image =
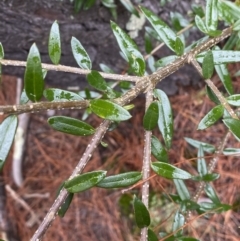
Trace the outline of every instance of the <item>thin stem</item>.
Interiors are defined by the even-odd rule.
[[[70,179],[71,179],[78,174],[82,172],[85,166],[91,158],[92,154],[102,139],[109,126],[111,122],[107,120],[104,120],[97,130],[92,139],[90,143],[87,147],[82,157],[79,161],[73,172],[69,178]],[[68,196],[68,194],[67,190],[63,188],[54,202],[52,206],[49,210],[44,219],[37,230],[36,231],[31,239],[31,241],[40,241],[47,230],[53,221],[60,207]]]
[[[230,106],[227,101],[218,89],[210,79],[205,79],[205,81],[210,88],[214,93],[222,105],[228,112],[231,116],[232,118],[237,119],[239,118]],[[193,65],[197,70],[201,76],[203,76],[202,71],[202,69],[198,62],[193,58],[192,57],[191,62]]]
[[[44,64],[43,62],[42,67],[43,69],[57,71],[72,73],[83,75],[86,75],[90,73],[91,71],[92,70],[80,69],[82,68],[73,67],[62,65],[58,65]],[[135,82],[139,80],[140,78],[141,77],[133,76],[123,75],[108,73],[103,72],[99,72],[103,78],[115,80]],[[11,66],[26,67],[26,61],[8,60],[4,59],[0,59],[0,64],[8,66]]]
[[[143,161],[143,165],[142,169],[143,179],[144,180],[148,179],[150,174],[151,151],[151,143],[152,131],[147,131],[146,129],[145,134],[144,146]],[[145,181],[142,187],[142,201],[144,205],[148,208],[149,200],[149,181]],[[148,108],[153,100],[153,90],[151,89],[147,92],[146,97],[146,101],[145,110],[146,112]],[[140,240],[143,241],[147,241],[148,237],[148,228],[146,227],[141,229],[141,236]]]

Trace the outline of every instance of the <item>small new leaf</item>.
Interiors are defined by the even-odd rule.
[[[151,163],[151,167],[155,173],[159,175],[160,176],[170,179],[188,179],[192,178],[192,175],[189,173],[181,169],[167,163],[159,162],[153,162],[155,163]]]
[[[97,99],[95,100],[91,100],[90,103],[90,108],[95,114],[104,119],[107,119],[113,121],[122,121],[130,119],[131,117],[130,113],[125,109],[119,105],[107,100]]]
[[[135,172],[131,172],[123,173],[107,177],[106,177],[96,185],[99,187],[104,188],[117,188],[126,187],[134,184],[139,181],[142,177],[142,176],[141,172],[133,171]]]
[[[148,240],[146,241],[158,241],[158,237],[157,236],[153,231],[154,230],[148,229]]]
[[[74,37],[72,37],[71,42],[71,46],[73,54],[74,57],[77,63],[81,68],[90,70],[92,67],[92,63],[90,58],[88,54],[82,45],[79,40],[78,40]]]
[[[151,222],[149,213],[146,207],[142,202],[142,201],[135,196],[134,197],[133,204],[135,216],[136,223],[139,228],[149,227],[150,223]]]
[[[155,100],[155,102],[152,102],[148,108],[143,118],[143,125],[146,131],[147,129],[148,131],[153,130],[156,126],[158,122],[159,114],[158,104]]]
[[[202,142],[189,138],[186,137],[184,138],[186,142],[195,147],[199,149],[201,144],[202,146],[204,151],[210,153],[211,153],[215,151],[215,147],[213,145],[206,143]]]
[[[237,139],[239,142],[240,140],[240,120],[235,119],[231,118],[227,118],[223,119],[224,124],[228,127],[228,128],[234,135]]]
[[[40,100],[43,94],[44,87],[44,83],[42,71],[41,60],[39,51],[36,45],[37,44],[33,44],[30,49],[27,59],[26,67],[25,71],[24,80],[24,88],[29,99],[34,102]]]
[[[65,101],[76,100],[83,100],[83,98],[79,95],[73,92],[68,91],[55,88],[50,88],[45,90],[44,90],[43,94],[45,98],[49,101],[60,101],[67,100]]]
[[[94,172],[83,173],[85,174],[80,174],[69,180],[68,180],[64,183],[64,187],[68,192],[73,193],[81,192],[86,190],[89,189],[94,186],[98,183],[103,179],[104,179],[106,175],[106,171],[92,171]]]
[[[60,116],[49,117],[48,122],[52,128],[58,131],[74,135],[80,136],[84,136],[91,135],[95,133],[95,129],[90,125],[82,121],[70,117]]]
[[[53,63],[57,65],[59,63],[61,56],[61,42],[60,37],[59,26],[57,21],[55,21],[52,25],[50,32],[48,46],[48,51],[50,58]]]
[[[216,106],[206,114],[200,122],[197,129],[200,130],[206,129],[207,128],[211,126],[212,125],[222,117],[224,112],[224,107],[221,105],[217,105],[219,106]]]
[[[13,115],[6,117],[3,121],[0,126],[0,137],[1,135],[0,142],[0,171],[2,170],[3,166],[8,155],[10,149],[13,142],[17,126],[17,122],[18,122],[17,116]]]

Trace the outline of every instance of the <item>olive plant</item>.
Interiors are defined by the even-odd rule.
[[[75,194],[94,187],[105,188],[117,188],[130,187],[139,181],[142,186],[142,198],[134,196],[133,203],[136,224],[141,230],[140,241],[170,240],[193,241],[199,239],[190,236],[185,228],[190,220],[192,211],[201,214],[212,212],[222,212],[230,210],[232,206],[221,202],[211,183],[221,176],[214,172],[220,154],[240,153],[238,149],[224,147],[231,133],[238,141],[240,137],[240,122],[236,107],[240,106],[240,93],[235,95],[227,64],[240,61],[240,52],[234,49],[239,46],[240,14],[240,8],[237,3],[224,0],[207,0],[205,10],[198,6],[193,6],[194,18],[193,22],[177,33],[166,23],[147,8],[140,6],[138,11],[146,17],[153,28],[146,27],[145,42],[146,51],[148,55],[144,58],[135,42],[114,22],[110,23],[114,35],[120,48],[123,57],[129,65],[129,75],[114,74],[105,64],[100,67],[106,72],[100,72],[92,69],[91,59],[79,40],[72,36],[71,45],[73,56],[80,68],[60,65],[61,53],[61,41],[58,21],[54,22],[50,31],[48,49],[49,55],[53,64],[43,64],[36,43],[31,46],[26,62],[8,60],[4,59],[3,45],[0,45],[0,65],[25,66],[24,85],[20,105],[14,105],[0,106],[0,114],[7,114],[0,127],[0,164],[2,169],[12,143],[17,125],[17,115],[23,113],[41,111],[52,109],[85,109],[103,119],[102,123],[96,128],[81,120],[65,116],[52,116],[47,121],[52,128],[58,131],[79,136],[85,136],[92,135],[92,139],[69,178],[63,182],[58,195],[39,227],[32,237],[32,241],[41,240],[56,215],[64,216]],[[216,146],[197,140],[185,138],[186,142],[198,149],[197,164],[198,175],[194,175],[172,164],[168,156],[169,151],[172,147],[172,139],[174,130],[171,104],[166,93],[157,87],[158,83],[168,76],[173,74],[187,63],[194,66],[205,82],[207,89],[206,93],[216,106],[205,115],[198,125],[199,130],[206,129],[221,119],[227,130],[220,143],[216,143]],[[84,169],[96,148],[111,125],[126,121],[132,118],[130,112],[133,107],[130,102],[142,93],[146,95],[145,113],[142,124],[145,129],[142,172],[133,171],[109,176],[105,170],[101,170],[83,173]],[[150,169],[157,175],[172,180],[178,193],[170,195],[178,207],[174,215],[171,233],[156,233],[150,228],[151,218],[148,208],[149,204],[149,185]],[[97,98],[91,98],[90,91],[84,98],[78,93],[53,88],[45,89],[44,84],[45,72],[50,71],[65,71],[85,75],[89,86],[102,94]],[[151,56],[157,50],[152,48],[152,38],[161,42],[161,46],[165,44],[173,53],[157,61]],[[184,34],[190,27],[196,27],[206,36],[185,47]],[[211,79],[215,70],[224,87],[224,93],[220,92]],[[198,186],[195,194],[190,194],[185,180],[194,180]],[[126,91],[119,91],[115,87],[127,82],[135,83]],[[176,15],[174,22],[178,27],[185,23],[181,15]],[[152,135],[152,131],[157,128],[161,132],[163,142]],[[211,202],[197,202],[202,192],[206,194]],[[205,153],[212,153],[213,157],[208,165],[204,158]],[[115,80],[117,82],[110,85],[105,79]],[[224,28],[218,28],[220,19],[223,23]],[[147,73],[146,63],[153,72]],[[224,41],[224,45],[222,49],[218,45]],[[41,101],[44,96],[47,101]]]

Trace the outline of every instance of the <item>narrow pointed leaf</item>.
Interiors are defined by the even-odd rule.
[[[236,3],[229,1],[218,1],[218,9],[220,14],[219,14],[221,18],[225,20],[227,22],[231,24],[233,24],[235,20],[238,20],[240,15],[240,8]]]
[[[237,139],[239,142],[240,140],[240,120],[235,119],[231,118],[227,118],[223,119],[224,124],[228,127],[228,128],[234,135]]]
[[[218,13],[217,4],[218,0],[207,0],[206,9],[206,14],[205,18],[206,22],[206,26],[208,30],[213,31],[217,30],[218,24]]]
[[[181,56],[184,52],[184,47],[185,47],[183,42],[182,41],[179,37],[177,37],[175,43],[175,51],[178,56]]]
[[[13,115],[6,117],[3,121],[0,126],[0,171],[2,170],[3,166],[8,155],[10,149],[13,142],[17,126],[17,116]]]
[[[64,185],[64,188],[67,189],[68,192],[73,193],[81,192],[86,190],[89,189],[94,186],[98,183],[103,179],[104,179],[106,175],[106,171],[92,171],[94,172],[83,173],[85,174],[80,174],[70,180],[67,180]]]
[[[97,99],[95,100],[90,101],[90,109],[97,115],[102,118],[114,121],[122,121],[130,119],[131,117],[130,113],[125,109],[119,105],[107,100]]]
[[[61,56],[61,42],[60,37],[59,26],[57,21],[55,21],[52,25],[50,32],[49,40],[48,45],[48,51],[51,61],[55,64],[59,64]]]
[[[215,191],[211,185],[210,184],[206,184],[205,189],[204,187],[205,192],[209,198],[214,202],[212,203],[219,204],[221,203]]]
[[[203,176],[207,174],[208,170],[207,171],[207,166],[206,162],[204,158],[204,151],[202,145],[200,145],[198,152],[197,168],[198,172],[201,175],[199,176]]]
[[[221,104],[214,92],[213,92],[209,86],[206,86],[206,93],[210,100],[214,102],[214,103],[218,105]]]
[[[95,133],[95,129],[90,125],[80,120],[69,117],[63,116],[53,116],[55,117],[50,117],[48,120],[49,126],[50,124],[52,128],[58,131],[63,132],[69,134],[80,136],[84,136],[91,135]]]
[[[200,208],[200,206],[195,202],[189,199],[185,200],[184,199],[181,203],[180,201],[181,205],[181,211],[186,212],[184,211],[191,210],[196,210]]]
[[[174,217],[172,228],[173,233],[174,232],[184,225],[185,221],[185,219],[184,215],[183,215],[178,211],[177,211]],[[180,230],[176,233],[174,235],[175,237],[182,236],[183,232],[182,228],[181,230]]]
[[[156,31],[156,30],[148,26],[146,26],[145,29],[146,31],[151,37],[160,42],[162,42],[162,40]]]
[[[131,68],[134,72],[135,73],[140,76],[143,76],[145,72],[145,61],[142,55],[139,51],[136,44],[135,43],[116,23],[112,22],[111,23],[111,27],[115,36],[119,46],[124,55],[128,61],[129,64]]]
[[[208,32],[208,30],[204,22],[201,17],[200,18],[197,14],[195,17],[195,23],[197,27],[201,32],[206,33]]]
[[[74,37],[72,37],[71,42],[71,46],[73,55],[77,63],[80,67],[84,69],[89,69],[89,71],[92,67],[92,63],[90,58],[88,54],[82,45],[79,40],[78,40]]]
[[[106,177],[96,185],[99,187],[104,188],[117,188],[126,187],[134,184],[140,180],[141,180],[142,176],[141,172],[137,172],[136,171],[132,172],[129,172],[115,175]]]
[[[175,186],[177,190],[177,192],[180,197],[182,201],[187,200],[189,200],[191,198],[188,190],[183,180],[177,179],[172,180],[174,181]]]
[[[159,142],[158,138],[152,135],[151,142],[151,151],[154,157],[159,161],[164,162],[168,162],[168,154],[166,150],[162,145],[160,141]]]
[[[202,16],[203,18],[205,14],[203,9],[201,5],[192,4],[191,6],[194,13],[202,18]]]
[[[93,87],[98,90],[105,92],[108,96],[109,98],[113,98],[115,97],[115,93],[113,91],[107,84],[103,77],[102,77],[98,71],[92,70],[87,76],[88,83]]]
[[[116,8],[116,3],[115,5],[114,0],[102,0],[101,2],[105,7],[110,8]]]
[[[114,73],[114,72],[111,68],[106,65],[102,63],[99,64],[99,65],[102,71],[106,73]]]
[[[123,5],[130,13],[135,14],[138,18],[139,16],[139,14],[135,7],[133,5],[131,1],[129,0],[120,0],[120,1]]]
[[[153,231],[152,229],[148,229],[148,240],[146,241],[158,241],[158,237],[157,236]]]
[[[148,211],[146,207],[142,202],[142,201],[135,196],[134,197],[133,204],[135,216],[136,223],[139,228],[141,228],[148,227],[150,224],[150,216]]]
[[[197,129],[200,130],[206,129],[207,128],[211,126],[212,125],[222,117],[224,112],[224,107],[221,105],[217,105],[219,106],[216,106],[206,114],[200,122]]]
[[[232,95],[233,93],[233,87],[231,78],[228,70],[226,64],[222,64],[218,65],[215,65],[215,69],[217,73],[225,88],[229,95]]]
[[[160,176],[170,179],[189,179],[193,176],[191,174],[181,169],[167,163],[159,162],[155,162],[150,164],[154,172]]]
[[[200,241],[200,240],[195,238],[189,237],[184,237],[186,236],[182,237],[178,237],[177,240],[178,241]]]
[[[232,155],[236,154],[236,155],[240,154],[240,148],[227,148],[223,150],[223,154],[226,155]]]
[[[178,58],[177,57],[176,55],[172,55],[170,56],[164,57],[155,62],[155,67],[157,68],[161,67],[165,67],[167,65],[171,63]]]
[[[1,42],[0,43],[0,59],[3,59],[4,57],[4,49]]]
[[[155,100],[155,102],[152,102],[148,108],[143,118],[143,125],[146,130],[153,130],[156,126],[158,122],[159,114],[158,104]]]
[[[176,46],[175,45],[177,36],[171,28],[164,22],[160,19],[159,19],[157,15],[156,15],[152,12],[146,8],[142,7],[140,7],[140,8],[146,17],[158,34],[162,40],[171,50],[175,52],[176,48],[175,50]]]
[[[84,6],[84,10],[88,10],[89,9],[95,4],[96,0],[87,0],[86,2],[85,0]]]
[[[202,67],[202,71],[204,79],[210,79],[212,77],[214,69],[214,64],[212,51],[208,51],[205,55],[203,59]]]
[[[236,106],[240,106],[240,94],[234,94],[236,95],[232,95],[226,98],[228,103],[231,105]]]
[[[215,147],[213,145],[203,142],[202,142],[189,138],[186,137],[184,138],[186,142],[195,147],[199,149],[201,144],[202,146],[204,151],[210,153],[214,152],[215,151]]]
[[[68,91],[60,89],[54,88],[51,88],[44,90],[43,94],[45,98],[49,101],[53,101],[68,100],[68,101],[73,100],[83,100],[83,98],[79,95],[73,92]]]
[[[232,207],[230,205],[226,204],[219,203],[217,204],[210,202],[201,202],[200,205],[200,211],[204,212],[208,212],[212,210],[214,214],[215,213],[219,213],[227,211],[231,209]]]
[[[153,50],[152,42],[151,41],[150,36],[146,31],[144,36],[145,44],[145,49],[146,53],[150,54],[149,53]]]
[[[157,89],[154,91],[154,95],[158,98],[159,113],[158,126],[161,133],[165,142],[166,146],[169,149],[171,147],[173,132],[173,124],[172,111],[171,106],[169,100],[167,96],[162,90]]]
[[[33,44],[30,49],[27,59],[26,67],[25,71],[24,80],[24,87],[27,95],[30,100],[34,102],[40,100],[43,94],[44,86],[43,74],[42,73],[41,60],[38,48],[37,48],[36,44]]]
[[[23,90],[20,97],[20,104],[26,104],[29,100],[29,99],[26,94],[26,93],[24,89]]]
[[[220,177],[220,174],[216,173],[210,173],[203,176],[196,176],[192,177],[192,180],[196,181],[200,182],[198,181],[210,182],[216,180]]]

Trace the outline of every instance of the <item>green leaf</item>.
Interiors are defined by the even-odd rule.
[[[44,88],[44,83],[42,71],[41,60],[40,56],[39,51],[35,43],[31,46],[27,59],[27,60],[24,78],[24,87],[27,95],[30,100],[34,102],[40,100],[42,96]]]
[[[29,100],[29,99],[26,94],[25,89],[23,89],[23,90],[20,97],[20,104],[26,104]]]
[[[168,65],[174,61],[178,58],[176,55],[172,55],[170,56],[164,57],[155,62],[155,66],[156,68],[163,67],[167,66]]]
[[[181,169],[167,163],[159,162],[155,162],[150,164],[154,172],[160,176],[170,179],[189,179],[193,176],[191,174]]]
[[[111,27],[115,36],[119,46],[124,55],[128,61],[129,64],[133,72],[140,76],[143,76],[145,72],[145,61],[142,55],[139,51],[136,44],[135,43],[117,24],[111,21]]]
[[[72,193],[68,193],[68,196],[67,197],[63,203],[60,207],[58,211],[58,215],[61,217],[65,217],[64,216],[67,211],[68,210],[73,198],[74,194]],[[57,197],[58,196],[64,185],[64,183],[62,183],[58,191]]]
[[[218,1],[218,8],[220,17],[227,22],[231,24],[233,24],[235,20],[238,20],[240,15],[240,10],[239,6],[235,5],[237,4],[229,1]]]
[[[6,117],[3,121],[0,126],[0,171],[2,170],[3,166],[8,155],[10,149],[13,142],[17,126],[17,122],[18,122],[17,116],[13,115]]]
[[[219,106],[216,106],[205,115],[198,125],[198,130],[202,130],[207,128],[214,124],[217,121],[223,116],[224,111],[224,107],[221,105],[217,105]]]
[[[59,63],[61,56],[61,42],[60,37],[59,26],[57,21],[55,21],[52,25],[50,32],[48,46],[48,51],[50,58],[53,63],[57,65]]]
[[[60,89],[54,88],[51,88],[44,90],[43,94],[45,98],[49,101],[59,101],[68,100],[66,101],[75,100],[83,100],[83,98],[79,95],[73,92],[68,91]]]
[[[202,142],[189,138],[186,137],[184,138],[186,142],[195,147],[199,149],[201,144],[202,146],[204,151],[209,153],[213,153],[215,151],[215,147],[213,145],[206,143]]]
[[[210,87],[206,85],[206,93],[210,100],[214,102],[214,103],[218,105],[221,104],[214,92],[212,91]]]
[[[236,45],[239,38],[238,39],[238,34],[235,32],[233,32],[226,42],[222,49],[225,50],[232,50]]]
[[[106,188],[117,188],[126,187],[134,184],[140,180],[141,180],[142,176],[141,172],[134,171],[132,172],[128,172],[106,177],[96,185],[99,187]]]
[[[105,7],[110,8],[116,8],[116,3],[115,5],[114,0],[101,0],[101,2]]]
[[[75,13],[78,13],[80,10],[85,0],[75,0],[74,3],[74,9]]]
[[[207,183],[204,189],[206,194],[207,194],[207,196],[214,202],[212,203],[219,204],[221,203],[215,191],[211,185]]]
[[[239,62],[240,60],[240,51],[221,50],[220,50],[213,50],[211,51],[213,55],[214,63],[216,65],[221,64],[225,64],[233,62]],[[197,55],[197,61],[201,63],[202,62],[204,57],[206,53],[207,52],[203,52]]]
[[[145,44],[145,50],[147,54],[151,53],[151,52],[153,49],[152,43],[150,37],[150,36],[146,31],[144,36]]]
[[[96,0],[87,0],[86,2],[85,0],[84,6],[84,10],[88,10],[89,9],[95,4]]]
[[[201,202],[200,205],[200,211],[205,212],[209,212],[209,211],[213,210],[214,213],[219,213],[227,211],[231,209],[233,207],[227,204],[223,204],[221,203],[217,204],[209,202]]]
[[[181,236],[183,237],[179,237],[178,236],[177,241],[199,241],[201,240],[197,239],[191,237],[187,237],[183,236],[185,237]]]
[[[159,142],[158,138],[152,135],[151,142],[151,151],[154,157],[159,161],[164,162],[168,162],[168,154],[166,150],[162,145],[160,141]]]
[[[140,7],[140,8],[148,20],[154,28],[162,40],[171,50],[175,52],[176,51],[176,47],[175,45],[177,36],[171,28],[164,22],[161,19],[157,18],[159,17],[149,10],[143,7]]]
[[[3,59],[4,57],[4,49],[1,42],[0,43],[0,59]]]
[[[175,43],[175,51],[178,56],[181,56],[184,52],[184,48],[185,48],[184,44],[180,38],[178,37],[177,36]]]
[[[109,87],[104,79],[100,74],[98,71],[92,70],[87,76],[88,83],[93,87],[98,90],[105,92],[109,98],[115,98],[116,95],[115,94],[113,90]]]
[[[182,201],[186,200],[190,200],[190,198],[191,198],[188,190],[183,180],[177,179],[175,179],[173,180],[178,194]]]
[[[202,145],[200,145],[198,152],[197,166],[198,174],[199,172],[200,176],[203,176],[207,174],[208,172],[206,162],[204,156],[204,151]]]
[[[173,124],[172,111],[171,106],[169,100],[167,96],[162,90],[156,89],[154,90],[154,94],[158,99],[159,112],[159,116],[158,123],[159,129],[162,135],[165,142],[167,148],[170,149],[172,141],[173,131]]]
[[[95,129],[90,125],[77,119],[71,118],[72,117],[58,116],[53,116],[48,119],[49,126],[50,124],[52,128],[58,131],[70,134],[80,136],[84,136],[91,135],[95,133]]]
[[[131,13],[137,16],[138,17],[139,17],[139,13],[138,12],[131,2],[130,0],[120,0],[120,1],[127,10]]]
[[[160,42],[162,42],[162,40],[156,31],[156,30],[150,27],[146,26],[145,29],[145,30],[151,37]]]
[[[203,9],[201,5],[192,4],[191,6],[194,13],[200,17],[203,18],[205,14]]]
[[[195,202],[191,200],[187,199],[188,200],[183,200],[181,203],[181,211],[186,212],[184,211],[191,210],[196,210],[200,208],[200,205],[199,205]]]
[[[189,25],[189,21],[185,18],[184,17],[183,15],[177,12],[170,12],[170,14],[172,25],[176,31],[180,31],[183,27],[185,27]]]
[[[174,232],[178,230],[179,228],[183,226],[185,222],[185,218],[184,215],[183,215],[178,211],[177,211],[174,217],[173,223],[172,226],[172,231]],[[176,233],[173,235],[176,237],[181,236],[183,234],[183,230],[182,229],[180,230]]]
[[[152,73],[156,71],[155,64],[155,60],[153,56],[151,54],[147,60],[148,66],[150,70]]]
[[[136,223],[139,228],[149,227],[148,226],[150,225],[151,219],[150,221],[150,216],[148,210],[144,204],[143,205],[142,201],[135,196],[134,197],[133,204],[135,216]]]
[[[159,104],[155,101],[151,103],[146,112],[143,118],[143,125],[146,131],[147,129],[148,131],[153,130],[156,126],[158,122],[159,114],[158,105]]]
[[[97,115],[102,118],[114,121],[122,121],[130,119],[131,117],[130,113],[122,107],[108,100],[97,99],[95,100],[91,100],[90,103],[90,109]]]
[[[148,229],[148,240],[146,241],[158,241],[158,237],[157,236],[153,231],[154,230]]]
[[[227,118],[223,119],[224,124],[228,127],[228,128],[234,135],[239,142],[240,140],[240,120],[235,119],[231,118]]]
[[[71,42],[71,46],[73,54],[74,57],[77,63],[81,68],[90,70],[92,67],[92,63],[90,58],[88,54],[80,42],[74,37],[72,37]]]
[[[206,26],[209,31],[213,31],[217,30],[218,24],[218,13],[217,4],[218,0],[207,0],[206,7],[206,14],[205,18]]]
[[[233,25],[233,30],[235,31],[239,31],[240,29],[240,19],[236,21]]]
[[[94,172],[83,173],[85,174],[80,174],[71,179],[66,181],[64,185],[64,187],[68,192],[73,193],[81,192],[86,190],[89,189],[94,186],[98,183],[103,179],[104,179],[106,175],[106,171],[92,171]]]
[[[228,103],[231,105],[236,106],[240,106],[240,94],[234,94],[236,95],[232,95],[226,98]]]
[[[195,18],[195,23],[197,27],[201,32],[206,33],[208,32],[208,30],[204,22],[200,16],[198,15],[196,15]]]
[[[235,155],[240,154],[240,148],[227,148],[223,150],[223,154],[226,155],[232,155],[237,154]]]
[[[209,79],[211,78],[213,74],[214,68],[213,56],[212,51],[208,51],[205,55],[203,59],[202,68],[203,75],[204,79]]]
[[[196,181],[200,181],[209,182],[216,180],[220,177],[220,174],[216,173],[210,173],[208,174],[207,174],[203,176],[196,176],[192,177],[192,180]]]

